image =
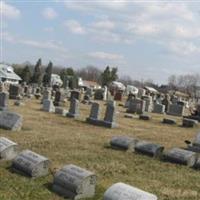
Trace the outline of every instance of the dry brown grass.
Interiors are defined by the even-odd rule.
[[[26,101],[26,105],[22,107],[14,107],[12,100],[10,103],[12,110],[22,114],[24,118],[24,122],[23,129],[19,132],[11,132],[0,129],[0,136],[5,136],[18,143],[22,149],[30,149],[49,158],[52,162],[52,169],[61,167],[66,164],[72,163],[95,172],[98,177],[96,196],[92,199],[97,200],[102,199],[103,194],[108,187],[116,182],[124,182],[155,194],[159,197],[159,200],[200,200],[200,172],[186,167],[164,162],[140,155],[128,152],[117,151],[106,148],[104,145],[108,143],[112,136],[119,135],[128,135],[156,142],[163,145],[167,148],[174,147],[185,147],[184,140],[191,140],[197,132],[198,128],[189,129],[176,126],[171,126],[160,123],[163,117],[162,115],[152,114],[153,118],[151,121],[143,121],[136,119],[130,119],[124,118],[125,108],[118,107],[119,112],[117,118],[119,127],[115,129],[108,129],[101,127],[92,126],[84,122],[86,117],[89,115],[90,106],[86,105],[81,105],[81,114],[80,119],[76,120],[56,115],[43,112],[40,109],[41,106],[37,100]],[[11,173],[8,169],[10,162],[0,161],[0,200],[58,200],[62,198],[51,192],[49,187],[53,177],[50,175],[44,178],[33,180],[17,174]],[[180,126],[182,120],[177,118]]]

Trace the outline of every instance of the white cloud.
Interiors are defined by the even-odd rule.
[[[10,19],[15,19],[19,18],[21,14],[20,10],[13,6],[4,2],[5,1],[0,1],[0,14],[1,14],[7,18]]]
[[[171,50],[174,53],[181,56],[187,56],[193,54],[199,54],[200,52],[200,46],[198,46],[191,42],[184,42],[178,41],[180,42],[173,42],[169,43],[168,47],[170,51]]]
[[[115,23],[114,22],[107,19],[105,20],[97,21],[91,24],[93,25],[90,25],[94,28],[99,29],[101,29],[106,30],[104,29],[108,30],[111,30],[115,28]]]
[[[82,26],[81,25],[78,21],[74,20],[67,20],[64,22],[64,26],[68,28],[67,29],[71,32],[75,34],[79,34],[81,35],[86,33],[86,31],[84,27]]]
[[[49,8],[45,8],[42,13],[42,14],[44,17],[45,18],[51,20],[56,18],[58,14],[57,13],[53,8],[47,7]]]
[[[123,55],[118,54],[108,53],[101,51],[97,51],[99,52],[92,52],[88,53],[88,55],[89,57],[101,60],[109,60],[113,61],[118,60],[122,60],[124,59]]]
[[[53,32],[54,30],[54,28],[52,27],[45,27],[44,30],[46,32]]]

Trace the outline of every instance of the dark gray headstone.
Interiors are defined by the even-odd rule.
[[[168,110],[167,114],[177,116],[183,116],[184,112],[184,106],[176,104],[170,104],[168,108]]]
[[[0,92],[0,111],[3,110],[3,111],[7,110],[8,106],[9,94],[6,92]]]
[[[18,114],[13,112],[3,111],[4,112],[0,112],[0,128],[6,129],[9,130],[16,131],[20,130],[22,126],[22,122],[23,120],[22,116]]]
[[[198,124],[198,121],[191,119],[183,118],[182,125],[183,127],[192,128]]]
[[[9,88],[9,98],[12,99],[18,99],[20,95],[21,89],[20,85],[13,85],[11,84]]]
[[[73,199],[92,198],[95,194],[96,178],[95,174],[91,172],[74,165],[70,164],[65,166],[55,174],[53,184],[53,191],[61,195],[62,196]]]
[[[16,157],[18,149],[18,145],[12,141],[4,137],[0,137],[0,159],[11,160],[15,157]]]
[[[141,114],[139,117],[139,119],[144,120],[150,120],[151,118],[151,116],[147,114]]]
[[[140,140],[142,141],[138,141],[135,146],[135,151],[146,155],[158,158],[161,157],[164,149],[164,146],[157,144],[156,144],[146,141]]]
[[[162,114],[165,112],[165,105],[159,104],[154,104],[153,109],[154,114],[155,113]]]
[[[167,124],[173,125],[176,124],[176,120],[167,118],[164,118],[162,122],[162,123]]]
[[[105,194],[104,192],[103,200],[157,200],[157,197],[153,194],[149,193],[134,187],[123,183],[116,183],[106,190]]]
[[[197,154],[191,151],[186,150],[178,148],[173,148],[164,153],[164,159],[167,161],[180,164],[187,165],[190,167],[193,167],[196,161],[197,155]]]
[[[86,119],[87,122],[93,124],[94,124],[98,123],[100,115],[100,107],[99,103],[93,102],[95,103],[92,103],[90,114],[89,118]]]
[[[12,168],[17,171],[27,175],[35,178],[47,175],[49,172],[50,162],[47,158],[29,150],[24,150],[16,157],[15,158],[12,163]]]
[[[129,137],[127,136],[116,136],[112,138],[110,142],[111,147],[115,149],[130,150],[132,150],[133,151],[137,142],[138,142],[138,139]]]
[[[67,112],[67,117],[76,118],[79,116],[79,101],[76,99],[72,99],[70,104],[70,108],[68,114]]]

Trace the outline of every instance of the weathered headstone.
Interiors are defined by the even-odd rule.
[[[165,112],[165,105],[159,104],[154,104],[153,112],[155,113],[162,114]]]
[[[62,196],[72,199],[76,199],[88,198],[92,198],[95,194],[96,178],[95,174],[91,172],[74,165],[70,164],[65,166],[55,174],[53,184],[53,188],[52,186],[53,191],[61,195]]]
[[[4,137],[0,137],[0,159],[11,160],[15,157],[16,157],[18,149],[18,147],[17,143],[15,143],[12,141]]]
[[[62,94],[60,90],[57,90],[55,94],[54,105],[55,106],[61,106],[61,98]]]
[[[15,158],[12,163],[12,168],[17,171],[27,175],[31,177],[38,178],[36,177],[46,176],[49,172],[50,162],[47,158],[29,150],[25,150],[18,154]]]
[[[8,109],[8,104],[9,94],[6,92],[0,92],[0,111],[4,111]]]
[[[72,91],[71,92],[70,100],[77,99],[75,100],[80,100],[80,96],[81,96],[79,91],[74,90]]]
[[[176,104],[170,104],[167,112],[168,115],[181,116],[183,116],[184,112],[184,106]]]
[[[51,90],[49,89],[45,89],[43,93],[43,97],[42,101],[47,100],[51,100]]]
[[[103,124],[106,127],[113,128],[117,126],[116,121],[116,103],[113,101],[111,101],[107,103],[107,105],[104,119]]]
[[[173,125],[176,124],[176,120],[168,118],[164,118],[162,122],[162,123],[167,124]]]
[[[132,150],[133,151],[137,142],[138,142],[138,139],[126,136],[115,136],[111,139],[110,143],[111,147],[115,149],[130,150]]]
[[[158,144],[154,144],[154,143],[142,140],[141,140],[137,142],[135,146],[135,151],[146,155],[158,158],[161,157],[162,154],[164,149],[164,146]]]
[[[145,104],[147,103],[143,100],[139,99],[131,99],[129,102],[129,106],[127,110],[128,113],[135,113],[140,114],[144,113],[145,109]]]
[[[61,107],[55,107],[55,113],[63,116],[66,116],[67,112],[67,110],[65,108]]]
[[[192,128],[198,124],[198,121],[196,120],[184,118],[183,117],[182,124],[183,127]]]
[[[106,190],[105,194],[104,192],[103,200],[157,200],[157,197],[153,194],[147,192],[139,189],[135,187],[122,183],[116,183]]]
[[[23,120],[22,116],[16,113],[7,111],[2,111],[4,112],[0,112],[0,128],[1,128],[9,130],[16,131],[20,130],[22,126],[22,122]]]
[[[79,101],[76,99],[74,98],[71,100],[70,107],[69,111],[66,116],[69,117],[73,118],[77,118],[79,115]]]
[[[139,114],[139,119],[144,120],[150,120],[151,118],[151,116],[147,114],[141,114],[140,116]]]
[[[9,88],[9,98],[12,99],[18,99],[20,97],[20,93],[21,89],[20,85],[13,85],[11,84]]]
[[[164,159],[167,161],[180,164],[187,165],[190,167],[193,167],[195,163],[197,158],[197,154],[191,151],[186,150],[178,148],[173,148],[164,153]]]
[[[138,91],[137,97],[140,98],[145,95],[146,91],[145,89],[141,88],[139,88]]]
[[[100,107],[99,103],[93,102],[95,103],[92,103],[90,114],[89,118],[86,119],[87,122],[93,124],[97,124],[99,122],[100,112]]]
[[[145,112],[152,112],[153,108],[153,100],[151,96],[143,96],[142,98],[145,102]]]
[[[100,89],[99,89],[95,91],[94,95],[94,99],[97,100],[104,100],[104,97],[107,101],[107,91],[105,95],[104,90]]]
[[[53,101],[51,100],[46,99],[44,100],[43,101],[43,106],[42,110],[48,112],[55,112],[55,108],[53,104]]]

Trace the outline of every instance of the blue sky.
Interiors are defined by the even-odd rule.
[[[56,65],[61,65],[65,67],[71,66],[77,69],[89,65],[94,65],[103,70],[107,64],[113,67],[118,67],[120,75],[128,75],[135,79],[151,79],[158,83],[165,83],[169,75],[176,74],[199,73],[200,35],[200,3],[193,1],[145,1],[107,0],[63,1],[59,0],[39,1],[8,0],[6,1],[1,1],[1,37],[2,51],[1,62],[16,63],[21,63],[28,61],[35,63],[38,58],[42,58],[43,64],[47,64],[50,60]]]

